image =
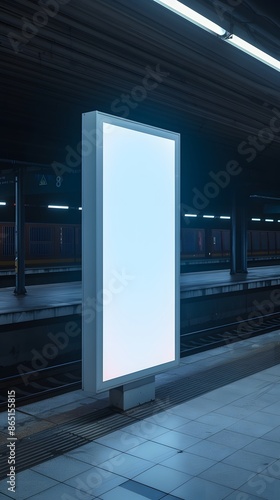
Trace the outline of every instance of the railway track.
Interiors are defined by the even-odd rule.
[[[76,361],[70,362],[44,369],[25,373],[22,376],[16,375],[0,379],[0,411],[6,409],[7,405],[7,390],[15,389],[16,392],[17,402],[22,405],[39,400],[50,397],[73,390],[81,389],[81,359],[77,359]]]
[[[280,329],[280,312],[255,317],[250,321],[247,320],[225,324],[204,329],[189,331],[182,331],[180,336],[181,340],[180,352],[181,356],[186,356],[224,345],[229,345],[233,343],[270,332],[275,330]]]
[[[63,393],[81,388],[81,360],[79,355],[79,359],[67,363],[59,364],[53,367],[26,373],[22,376],[16,375],[0,379],[0,411],[6,410],[7,400],[7,388],[16,390],[17,398],[17,402],[23,405]],[[267,333],[280,328],[280,313],[275,313],[264,316],[254,317],[254,324],[248,324],[248,321],[230,323],[216,327],[212,327],[193,331],[187,331],[181,330],[181,342],[180,351],[181,357],[183,357],[224,345],[231,345],[236,342]]]

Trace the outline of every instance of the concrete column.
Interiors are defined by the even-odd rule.
[[[16,202],[15,225],[15,262],[16,280],[16,284],[14,294],[19,295],[23,295],[27,293],[25,287],[25,217],[24,194],[24,174],[22,168],[19,168],[16,173],[15,180],[15,198]]]
[[[240,189],[240,192],[236,189],[233,195],[231,223],[231,274],[242,273],[247,273],[247,224],[248,202],[248,197],[244,191]]]

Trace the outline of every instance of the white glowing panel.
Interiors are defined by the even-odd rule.
[[[103,309],[103,377],[104,381],[175,360],[175,281],[174,277],[175,263],[175,236],[175,219],[174,215],[175,199],[175,141],[121,127],[114,126],[110,134],[104,135],[103,152],[103,284],[109,283],[114,270],[119,272],[123,269],[129,275],[121,290]]]
[[[83,253],[83,301],[84,307],[90,297],[94,296],[96,303],[94,318],[89,322],[90,314],[85,311],[83,323],[84,388],[89,390],[95,385],[97,391],[118,386],[161,371],[178,363],[179,353],[179,257],[178,253],[179,221],[179,135],[98,112],[84,114],[83,181]],[[88,153],[90,136],[94,127],[97,135],[90,137],[93,144],[92,152]],[[95,261],[93,268],[90,259]],[[88,276],[92,269],[93,277]]]

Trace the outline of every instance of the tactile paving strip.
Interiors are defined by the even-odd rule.
[[[206,369],[193,375],[178,378],[158,388],[156,392],[156,400],[152,402],[125,412],[118,411],[111,408],[100,409],[81,417],[75,418],[69,422],[61,424],[56,427],[17,441],[16,449],[17,459],[17,472],[30,468],[45,461],[68,452],[82,445],[92,441],[102,436],[160,412],[213,390],[280,363],[280,343],[272,342],[256,349],[253,354],[248,354],[240,359],[226,360],[215,367]],[[1,446],[0,451],[0,479],[5,478],[7,473],[7,458],[8,452],[6,446]]]

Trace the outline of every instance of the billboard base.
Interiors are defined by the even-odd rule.
[[[151,401],[155,400],[155,376],[151,376],[136,382],[129,383],[119,387],[111,389],[109,392],[110,405],[125,411],[132,408]]]

